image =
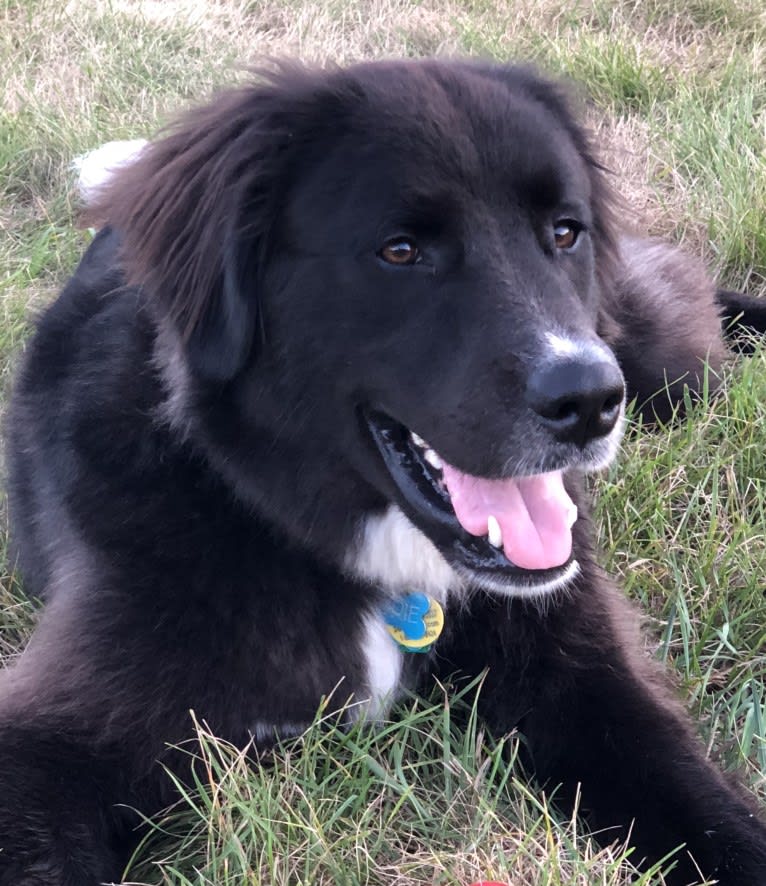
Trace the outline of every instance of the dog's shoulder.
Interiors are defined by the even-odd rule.
[[[92,385],[104,378],[109,366],[129,358],[137,362],[129,352],[148,348],[150,332],[140,305],[140,291],[126,286],[119,263],[119,235],[108,227],[97,234],[59,297],[41,313],[37,320],[37,334],[30,339],[17,386],[17,396],[55,390],[59,396],[64,388],[82,383],[87,375]]]

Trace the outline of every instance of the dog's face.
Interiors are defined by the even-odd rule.
[[[269,199],[251,186],[235,208],[239,216],[224,239],[223,287],[190,338],[190,360],[211,447],[235,464],[241,483],[288,531],[330,549],[349,538],[324,539],[323,510],[344,513],[342,524],[357,533],[376,515],[394,506],[428,539],[455,573],[473,584],[511,593],[539,592],[561,586],[576,570],[571,528],[577,513],[562,480],[567,471],[597,468],[611,461],[619,439],[624,385],[614,357],[597,335],[601,268],[610,250],[605,185],[558,93],[526,72],[430,62],[368,65],[314,77],[312,106],[293,92],[273,99],[280,122]],[[266,490],[269,457],[280,450],[293,469],[293,482]],[[222,370],[215,368],[222,351],[241,355]],[[254,343],[255,302],[263,341]],[[340,521],[327,521],[337,536]]]

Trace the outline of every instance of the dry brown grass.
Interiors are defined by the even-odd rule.
[[[658,3],[540,0],[421,0],[305,0],[166,0],[114,0],[107,2],[72,0],[63,8],[53,0],[7,3],[0,15],[0,52],[4,58],[3,106],[9,115],[26,116],[40,129],[41,155],[27,168],[29,197],[38,194],[47,203],[51,189],[60,188],[72,153],[110,138],[149,133],[178,108],[243,75],[246,65],[267,56],[295,56],[314,63],[345,62],[370,57],[474,52],[505,59],[536,59],[555,72],[569,73],[590,83],[601,110],[592,115],[607,164],[616,171],[619,186],[640,225],[687,240],[694,251],[708,251],[706,220],[688,216],[690,177],[675,174],[662,120],[654,119],[646,97],[622,98],[615,80],[635,74],[619,70],[620,65],[637,65],[635,76],[656,77],[655,90],[672,92],[678,80],[711,82],[744,48],[763,57],[766,13],[757,3],[710,0]],[[626,57],[609,57],[617,50]]]
[[[150,129],[179,105],[204,95],[212,88],[241,76],[244,65],[265,56],[296,56],[309,61],[343,63],[367,57],[462,53],[466,49],[505,58],[536,58],[565,70],[579,67],[572,61],[589,41],[594,55],[611,45],[631,46],[643,63],[654,67],[671,81],[679,77],[702,76],[719,67],[743,39],[741,31],[722,39],[726,18],[712,3],[670,4],[661,16],[661,4],[581,2],[475,0],[469,3],[456,0],[363,0],[359,2],[280,0],[218,2],[197,0],[119,0],[115,2],[70,1],[63,9],[51,0],[30,4],[7,4],[0,27],[0,45],[6,58],[3,105],[11,115],[33,108],[72,122],[84,143]],[[662,140],[647,121],[618,111],[597,121],[609,165],[619,171],[620,187],[641,220],[662,233],[678,230],[686,204],[683,184],[668,178],[661,162],[652,163],[650,147],[665,157]],[[765,12],[754,10],[749,28],[766,30]],[[128,46],[115,51],[117,33]],[[124,101],[114,94],[128,86]],[[177,56],[163,63],[160,56],[170,53]],[[132,53],[134,65],[121,65]],[[130,81],[121,84],[120,68]],[[711,21],[699,24],[704,12]]]

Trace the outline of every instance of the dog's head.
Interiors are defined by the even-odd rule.
[[[615,358],[598,335],[600,294],[608,285],[613,247],[608,186],[560,89],[524,69],[455,62],[375,62],[323,73],[288,66],[195,112],[120,174],[92,211],[122,232],[127,277],[146,289],[162,326],[179,336],[187,382],[184,407],[197,438],[242,494],[293,536],[357,565],[357,570],[382,580],[357,546],[372,522],[391,512],[419,539],[457,574],[472,583],[511,593],[538,592],[561,586],[575,571],[571,526],[577,514],[563,483],[565,474],[606,465],[617,449],[623,406],[623,380]]]

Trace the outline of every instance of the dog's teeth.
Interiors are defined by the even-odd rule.
[[[572,504],[567,513],[567,520],[568,528],[572,528],[578,518],[578,510],[576,505]]]
[[[488,518],[488,539],[491,545],[497,549],[501,549],[503,544],[502,533],[501,528],[496,518],[492,514]]]
[[[423,455],[424,459],[434,468],[438,470],[442,469],[443,464],[441,459],[433,449],[427,448]]]
[[[411,432],[411,438],[415,445],[422,449],[426,449],[427,445],[423,438],[414,432]]]

